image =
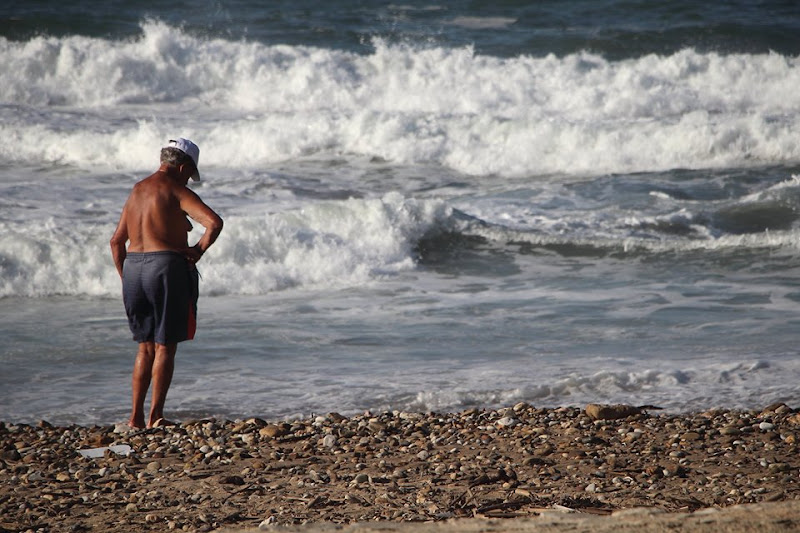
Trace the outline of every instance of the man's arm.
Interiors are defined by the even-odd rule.
[[[199,260],[205,252],[216,240],[223,228],[223,222],[221,217],[208,206],[192,191],[185,187],[179,197],[181,209],[191,218],[204,226],[205,230],[204,234],[194,246],[187,249],[185,253],[186,257],[195,262]]]
[[[123,208],[121,216],[117,227],[110,241],[111,252],[115,266],[121,278],[122,277],[124,261],[127,255],[126,244],[129,238],[127,224],[127,204]]]

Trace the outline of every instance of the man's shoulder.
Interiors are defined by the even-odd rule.
[[[177,195],[181,193],[184,188],[170,179],[162,173],[157,172],[137,182],[134,186],[134,189],[138,189],[141,191],[166,192],[170,192]]]

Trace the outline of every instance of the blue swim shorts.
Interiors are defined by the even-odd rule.
[[[196,268],[181,254],[171,251],[157,251],[159,252],[128,253],[124,262],[122,283],[124,304],[134,342],[154,342],[166,345],[193,339],[196,331],[196,317],[198,293],[198,274]]]

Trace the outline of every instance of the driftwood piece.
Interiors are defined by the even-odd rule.
[[[586,414],[594,420],[612,420],[621,419],[640,414],[648,410],[659,410],[663,408],[650,405],[636,406],[621,404],[608,405],[604,404],[588,404],[585,408]]]

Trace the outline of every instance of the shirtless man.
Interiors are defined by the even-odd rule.
[[[198,282],[195,264],[215,241],[223,228],[222,219],[186,186],[190,177],[199,182],[198,170],[199,148],[191,141],[179,137],[161,150],[160,169],[134,186],[123,209],[117,228],[110,242],[113,259],[122,281],[124,303],[133,339],[139,343],[132,377],[133,405],[128,425],[135,428],[145,428],[144,403],[151,380],[153,386],[150,410],[146,428],[165,424],[163,409],[173,373],[177,343],[194,338]],[[192,229],[186,215],[206,228],[204,234],[194,246],[188,246],[187,230]]]

